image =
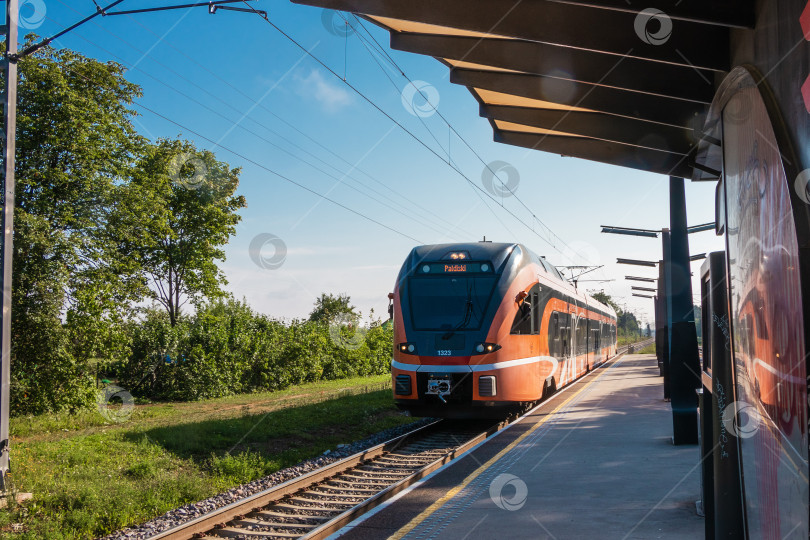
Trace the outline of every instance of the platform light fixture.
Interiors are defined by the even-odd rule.
[[[602,229],[601,233],[606,233],[615,234],[637,236],[652,238],[657,238],[661,230],[655,230],[631,228],[601,225]]]
[[[625,276],[626,281],[627,280],[638,281],[652,283],[654,283],[658,280],[655,278],[640,277],[634,276]]]
[[[657,289],[645,287],[631,286],[631,289],[635,291],[658,292],[657,291]]]
[[[603,233],[637,236],[652,238],[657,238],[661,230],[634,228],[601,225]],[[687,228],[687,233],[689,234],[701,232],[715,229],[716,223],[714,222],[691,226]]]
[[[715,222],[708,223],[692,226],[687,228],[687,233],[690,234],[710,230],[714,230],[716,226]]]
[[[638,265],[636,266],[656,267],[658,263],[657,261],[650,261],[631,259],[617,258],[617,263],[619,264]]]

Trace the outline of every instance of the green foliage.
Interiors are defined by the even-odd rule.
[[[136,525],[177,507],[200,500],[324,452],[338,444],[352,442],[384,429],[415,420],[399,414],[391,400],[391,389],[378,390],[381,378],[341,381],[340,385],[319,384],[293,388],[289,393],[261,394],[203,402],[159,406],[167,409],[161,416],[151,416],[154,405],[138,406],[127,423],[101,426],[74,426],[72,417],[52,415],[20,419],[12,424],[26,435],[14,434],[13,482],[16,489],[35,493],[33,500],[0,512],[0,538],[39,539],[83,539],[100,537],[127,526]],[[22,532],[12,532],[12,524],[22,524]],[[43,424],[54,427],[49,434],[40,429]],[[370,383],[377,383],[373,391],[365,387]],[[337,392],[347,387],[351,394]]]
[[[143,294],[145,285],[130,254],[120,250],[113,238],[124,235],[109,222],[122,187],[119,180],[127,176],[144,141],[132,127],[132,101],[141,95],[138,87],[126,81],[120,64],[97,62],[74,52],[46,47],[34,56],[21,60],[19,93],[12,313],[12,409],[19,413],[52,410],[75,410],[92,401],[94,394],[92,371],[95,357],[121,358],[127,345],[117,329],[118,318]]]
[[[152,284],[151,294],[167,311],[172,326],[177,323],[182,305],[188,300],[197,303],[204,297],[214,298],[223,296],[221,285],[228,283],[215,261],[226,259],[223,247],[234,232],[240,218],[236,211],[246,206],[245,197],[234,195],[239,183],[239,169],[230,169],[226,163],[217,161],[211,151],[199,151],[189,142],[162,139],[157,144],[148,146],[138,163],[129,186],[131,196],[126,198],[129,215],[136,216],[140,230],[144,233],[135,249]]]
[[[656,354],[656,345],[657,344],[653,343],[649,345],[638,351],[637,350],[637,354]]]
[[[638,320],[632,312],[619,311],[617,314],[617,325],[621,334],[628,336],[640,336],[641,332]]]
[[[322,294],[308,320],[282,323],[254,313],[245,303],[226,298],[221,288],[226,279],[216,264],[224,259],[224,247],[235,230],[245,198],[236,194],[241,172],[187,141],[165,140],[150,143],[134,131],[132,102],[142,94],[139,87],[126,81],[122,65],[95,61],[72,51],[47,47],[20,61],[19,120],[12,312],[11,409],[16,416],[49,411],[77,413],[95,403],[98,377],[114,380],[138,398],[164,400],[197,400],[241,393],[280,389],[300,383],[387,372],[392,354],[392,330],[376,321],[362,329],[361,339],[351,341],[360,328],[360,318],[347,295]],[[136,306],[150,297],[163,308],[140,311]],[[188,301],[197,307],[193,314],[183,315],[181,308]]]
[[[597,300],[612,307],[616,311],[617,317],[617,343],[620,346],[638,341],[642,338],[643,333],[638,320],[632,312],[627,311],[623,311],[613,299],[613,298],[603,291],[591,295]]]
[[[260,454],[248,451],[245,451],[235,455],[227,454],[220,456],[216,454],[212,454],[208,466],[213,474],[228,479],[229,483],[236,484],[242,484],[266,475],[272,472],[272,464],[267,464]]]
[[[138,397],[161,400],[198,400],[242,393],[282,389],[291,385],[317,381],[387,373],[390,369],[393,337],[391,328],[374,321],[363,332],[364,339],[345,347],[346,340],[334,339],[333,332],[352,331],[346,328],[330,329],[328,323],[296,320],[286,324],[253,312],[246,303],[227,298],[200,305],[194,315],[179,318],[173,327],[165,311],[153,309],[147,311],[141,322],[131,324],[132,354],[128,360],[119,364],[116,372],[122,385]]]
[[[80,410],[96,400],[96,375],[132,360],[145,366],[126,366],[128,372],[139,372],[147,379],[157,377],[157,354],[171,351],[184,336],[164,329],[161,322],[148,314],[143,324],[131,324],[137,303],[150,296],[165,306],[172,326],[177,322],[183,302],[222,297],[220,286],[225,280],[216,263],[224,259],[223,248],[239,219],[236,211],[246,205],[243,197],[235,195],[240,171],[216,160],[212,152],[198,150],[189,142],[163,140],[151,145],[134,130],[132,102],[142,94],[139,87],[125,80],[123,67],[114,63],[101,63],[69,50],[46,47],[20,62],[12,313],[11,406],[15,414]],[[183,351],[193,367],[186,370],[186,386],[211,388],[211,379],[220,375],[205,358],[212,353],[203,346]],[[147,351],[130,349],[134,335],[141,347],[149,334],[156,338]],[[184,396],[195,393],[187,387]]]
[[[599,291],[591,296],[598,301],[604,304],[608,305],[614,309],[617,313],[621,311],[619,307],[613,299],[608,294],[603,291]]]
[[[320,297],[316,299],[314,308],[309,316],[309,320],[313,322],[319,322],[328,324],[334,321],[339,315],[345,315],[352,320],[357,320],[358,316],[355,310],[355,307],[350,304],[350,299],[347,294],[331,295],[333,294],[322,293]]]

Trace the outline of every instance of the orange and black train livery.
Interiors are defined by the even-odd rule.
[[[393,295],[394,353],[392,364],[393,392],[397,405],[417,416],[456,417],[496,417],[539,399],[574,380],[616,354],[616,315],[613,309],[580,292],[563,278],[555,267],[520,244],[480,242],[476,243],[430,245],[414,247],[400,270]]]

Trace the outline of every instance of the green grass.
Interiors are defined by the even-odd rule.
[[[656,354],[656,346],[654,342],[638,351],[637,350],[637,354]]]
[[[628,345],[642,341],[648,339],[647,337],[638,335],[632,335],[630,336],[622,335],[617,337],[617,346],[620,347]]]
[[[16,490],[34,493],[33,501],[0,512],[0,537],[27,539],[42,538],[64,539],[91,538],[147,520],[186,503],[196,501],[312,457],[341,443],[347,443],[387,428],[414,420],[399,413],[392,404],[390,389],[381,388],[390,376],[323,382],[295,387],[282,392],[247,395],[190,403],[138,405],[127,423],[107,424],[99,412],[85,412],[71,417],[51,415],[12,419],[12,476]]]

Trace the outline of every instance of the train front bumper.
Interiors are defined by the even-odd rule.
[[[481,416],[485,409],[499,409],[510,408],[541,399],[543,383],[540,362],[527,362],[516,365],[510,362],[482,365],[430,365],[410,364],[392,361],[392,376],[395,403],[401,408],[409,410],[415,415],[448,417]]]

